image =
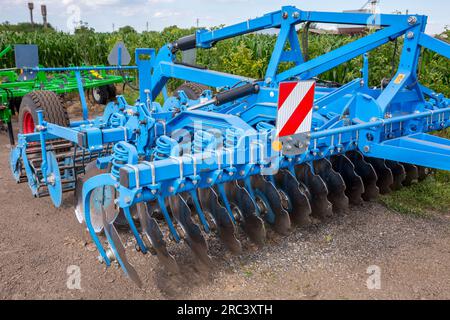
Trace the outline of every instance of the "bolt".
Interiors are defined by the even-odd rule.
[[[151,192],[154,196],[157,192],[156,190],[151,190]]]
[[[170,189],[168,189],[170,193],[173,193],[175,189],[172,185],[171,187],[168,188]]]
[[[413,33],[415,32],[409,31],[407,34],[407,39],[414,39],[415,34]]]
[[[283,12],[283,16],[282,14],[283,19],[287,19],[289,16],[288,12],[284,11],[286,12]]]
[[[126,201],[124,202],[128,204],[131,203],[131,198],[128,196],[126,196],[124,200]]]
[[[241,176],[244,176],[245,175],[245,171],[243,170],[241,170],[240,173]]]
[[[185,187],[185,184],[183,183],[179,185],[181,186],[180,187],[181,189]]]
[[[412,16],[408,17],[408,23],[411,25],[415,25],[417,22],[417,17],[415,16]]]
[[[207,181],[208,184],[211,184],[213,180],[211,179],[213,178],[208,178]]]
[[[265,83],[268,84],[270,84],[272,82],[272,78],[269,77],[265,79]]]
[[[366,153],[370,152],[370,147],[368,146],[364,146],[363,151],[364,149],[365,154]]]
[[[314,106],[314,110],[317,110],[315,111],[319,110],[319,106]]]
[[[292,16],[294,19],[298,19],[300,17],[300,13],[297,11],[295,12],[294,12]]]
[[[229,172],[229,176],[233,176],[234,174],[234,172]]]

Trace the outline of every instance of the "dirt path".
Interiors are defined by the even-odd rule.
[[[72,194],[66,194],[63,208],[55,209],[48,198],[34,199],[26,184],[16,185],[10,175],[8,160],[9,154],[7,135],[1,134],[0,139],[0,286],[0,299],[63,299],[133,299],[221,299],[398,299],[402,298],[423,299],[450,299],[450,212],[426,219],[422,219],[399,215],[388,211],[380,204],[366,204],[362,207],[353,207],[349,215],[334,217],[331,221],[296,231],[284,239],[270,232],[268,245],[259,251],[244,242],[245,252],[241,257],[227,257],[217,241],[213,240],[210,246],[216,265],[214,272],[207,275],[200,275],[192,270],[188,250],[182,245],[171,248],[186,266],[181,277],[169,277],[158,264],[155,257],[149,255],[143,256],[132,249],[134,245],[129,241],[128,256],[140,274],[144,283],[143,289],[138,289],[124,277],[120,269],[114,267],[107,269],[97,262],[97,254],[92,245],[87,232],[76,220],[72,207]],[[66,283],[68,266],[78,266],[81,273],[81,290],[68,290]],[[380,273],[380,289],[369,290],[367,286],[367,269],[372,266],[376,272],[372,279]]]

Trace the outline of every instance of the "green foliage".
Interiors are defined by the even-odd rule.
[[[133,33],[137,33],[137,32],[133,27],[129,26],[123,26],[125,27],[121,27],[118,32],[124,34]]]
[[[410,214],[423,217],[430,215],[433,212],[449,213],[450,209],[449,205],[450,201],[450,173],[438,171],[435,175],[428,177],[425,181],[392,193],[392,194],[380,197],[382,202],[391,209],[403,214]]]
[[[143,47],[159,48],[165,44],[195,32],[196,28],[182,29],[175,26],[167,27],[161,32],[149,32],[137,33],[132,27],[126,26],[113,33],[96,33],[85,25],[73,35],[60,32],[24,32],[14,28],[4,28],[0,25],[0,50],[10,44],[37,44],[40,49],[40,63],[46,66],[61,66],[91,64],[105,64],[110,51],[117,41],[124,41],[131,54],[136,48]],[[258,79],[263,78],[276,41],[276,35],[260,34],[250,34],[219,42],[210,50],[198,50],[197,62],[214,70],[242,75]],[[450,97],[450,64],[449,60],[425,49],[419,67],[421,83]],[[391,42],[375,50],[370,53],[370,86],[379,86],[382,79],[392,77],[392,62],[395,70],[398,64],[402,48],[401,38],[396,45]],[[313,58],[327,53],[357,39],[353,35],[309,34],[309,57]],[[321,79],[341,83],[346,82],[360,76],[360,70],[362,66],[362,58],[358,57],[333,69],[321,75]],[[10,67],[14,65],[13,54],[0,60],[0,67]],[[444,40],[450,39],[450,30],[446,30],[440,37]],[[281,72],[291,65],[285,64],[279,67]]]
[[[56,30],[49,24],[47,25],[47,29],[46,27],[45,29],[43,24],[36,23],[32,25],[33,24],[25,22],[27,23],[10,24],[9,22],[5,22],[1,24],[0,25],[0,32],[6,31],[23,32],[32,32],[36,31],[43,32],[53,32]]]

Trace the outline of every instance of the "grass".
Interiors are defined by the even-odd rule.
[[[450,210],[450,172],[438,171],[437,173],[427,178],[425,181],[381,197],[381,202],[385,204],[388,208],[403,214],[407,214],[422,217],[427,217],[436,212],[449,214]],[[439,136],[450,139],[450,129],[445,130],[435,134]]]

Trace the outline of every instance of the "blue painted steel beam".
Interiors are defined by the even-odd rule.
[[[434,38],[426,34],[422,33],[420,36],[419,43],[421,46],[431,50],[449,59],[450,59],[450,48],[449,44],[439,39]]]
[[[450,171],[450,141],[446,139],[431,136],[426,134],[420,133],[420,134],[402,137],[396,139],[388,140],[378,144],[370,144],[370,150],[365,154],[372,157],[408,163],[421,166]]]

